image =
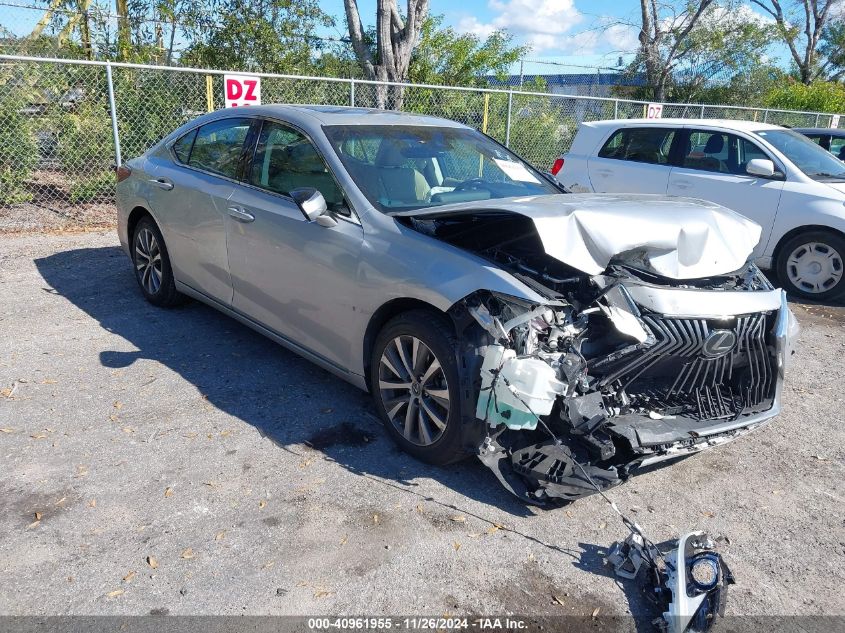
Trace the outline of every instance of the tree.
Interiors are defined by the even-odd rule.
[[[837,82],[817,80],[808,85],[793,80],[773,87],[764,98],[764,104],[768,107],[789,110],[836,113],[845,112],[845,86]]]
[[[752,4],[758,6],[774,18],[781,38],[787,45],[798,72],[801,82],[807,85],[822,75],[822,69],[819,65],[819,44],[831,15],[831,10],[837,6],[841,6],[841,0],[788,0],[795,10],[787,14],[784,10],[782,0],[751,0]]]
[[[829,24],[822,33],[818,50],[819,54],[823,60],[822,67],[822,72],[829,80],[840,81],[845,79],[845,22],[838,22],[833,24]]]
[[[414,83],[440,84],[465,86],[486,84],[486,76],[491,74],[504,75],[509,67],[527,54],[529,47],[512,47],[512,36],[501,30],[494,31],[483,41],[475,35],[467,33],[459,34],[451,27],[442,28],[443,15],[435,15],[427,18],[423,23],[418,44],[412,54],[407,77]]]
[[[658,101],[665,101],[667,87],[674,69],[685,51],[689,52],[690,48],[684,46],[685,41],[709,7],[714,4],[715,0],[691,0],[681,3],[669,1],[661,2],[657,0],[640,0],[641,10],[641,21],[638,39],[640,43],[637,59],[635,65],[644,69],[646,79],[652,90],[652,98]]]
[[[186,64],[212,68],[285,73],[302,72],[310,68],[312,48],[318,26],[330,26],[334,23],[330,16],[322,11],[317,0],[212,0],[194,5],[189,33],[192,43],[182,56],[181,61]]]
[[[374,54],[362,25],[356,0],[344,0],[346,18],[353,50],[366,78],[382,81],[402,82],[407,80],[413,50],[417,43],[423,23],[428,13],[429,0],[407,0],[407,10],[405,16],[400,15],[396,0],[377,0],[376,23],[376,45]],[[387,90],[380,85],[376,91],[378,107],[383,108],[387,103]],[[401,110],[403,90],[399,88],[394,90],[393,107]]]
[[[765,53],[774,34],[772,26],[761,22],[749,7],[714,4],[707,8],[695,26],[681,43],[676,56],[677,62],[670,77],[672,101],[701,101],[704,88],[729,84],[745,93],[754,88],[753,84],[766,77]],[[740,88],[745,81],[749,89]],[[720,99],[714,103],[726,103]]]

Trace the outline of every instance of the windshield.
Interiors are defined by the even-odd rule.
[[[803,135],[786,129],[756,131],[757,135],[763,138],[787,157],[806,175],[816,180],[833,181],[845,181],[845,164],[830,153]]]
[[[350,175],[367,198],[377,209],[386,212],[418,209],[459,202],[479,201],[506,197],[562,193],[536,170],[501,146],[475,130],[445,127],[372,125],[368,126],[328,126],[323,129]]]

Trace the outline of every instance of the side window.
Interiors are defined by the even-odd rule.
[[[762,159],[771,160],[770,156],[766,153],[754,143],[746,139],[738,139],[739,144],[738,159],[738,169],[736,173],[746,174],[746,169],[749,162],[754,159]]]
[[[825,143],[823,142],[824,138],[822,135],[816,134],[812,134],[814,135],[806,135],[807,137],[815,143],[823,147],[824,147]]]
[[[238,168],[245,138],[247,134],[251,123],[251,119],[223,119],[200,127],[196,135],[188,161],[190,166],[234,179],[238,177]]]
[[[845,137],[831,137],[830,146],[830,152],[841,160],[845,160]]]
[[[178,139],[172,146],[175,155],[180,163],[187,164],[194,141],[198,131],[195,129]]]
[[[734,173],[729,166],[732,148],[735,157],[738,137],[723,132],[713,131],[692,130],[688,136],[687,148],[682,160],[682,167],[707,171],[723,173]]]
[[[623,128],[612,135],[598,153],[598,157],[664,165],[669,163],[669,155],[675,132],[674,130],[663,128],[650,127],[646,128]]]
[[[343,194],[323,160],[311,142],[301,133],[293,129],[275,122],[265,121],[260,134],[249,177],[250,184],[278,193],[287,195],[293,189],[308,187],[317,189],[324,197],[330,209],[343,211],[344,201]]]

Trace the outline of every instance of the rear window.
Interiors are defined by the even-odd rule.
[[[193,145],[197,132],[196,128],[180,138],[174,143],[172,147],[178,161],[184,164],[187,164],[189,159],[191,149]]]
[[[675,132],[674,130],[665,128],[649,127],[645,128],[624,128],[619,130],[612,135],[600,150],[598,156],[602,158],[607,158],[654,164],[668,164],[670,151]]]
[[[190,166],[231,178],[237,177],[241,154],[244,142],[251,123],[250,119],[224,119],[204,125],[198,129],[188,162]]]

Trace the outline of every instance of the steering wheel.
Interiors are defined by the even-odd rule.
[[[454,191],[471,190],[480,189],[485,188],[485,181],[479,177],[475,177],[461,182],[454,187]]]

